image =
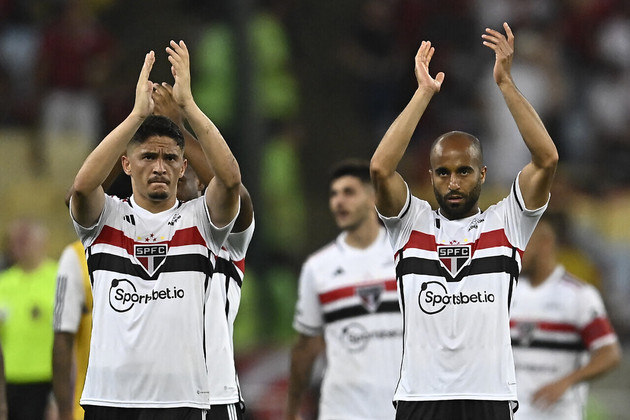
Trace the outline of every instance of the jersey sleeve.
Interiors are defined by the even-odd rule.
[[[79,257],[72,246],[67,246],[60,257],[56,281],[56,289],[54,309],[54,322],[53,326],[55,332],[65,332],[76,333],[78,329],[85,304],[85,290],[83,284],[83,274]]]
[[[234,218],[225,226],[218,228],[212,221],[206,202],[206,195],[205,196],[192,200],[190,203],[194,206],[195,216],[199,222],[199,226],[203,231],[211,251],[216,254],[218,253],[225,242],[233,227],[240,211],[240,197],[239,200],[239,208]],[[206,194],[208,194],[207,189]]]
[[[105,194],[105,200],[103,209],[96,223],[89,227],[85,227],[79,224],[75,219],[70,210],[70,214],[76,232],[78,236],[85,248],[89,247],[99,235],[108,217],[115,212],[118,203],[120,203],[120,199]],[[73,207],[70,204],[70,209]]]
[[[391,246],[395,252],[403,248],[411,234],[413,224],[417,219],[429,214],[431,212],[431,208],[428,202],[419,199],[411,194],[408,185],[405,183],[407,194],[405,204],[398,215],[390,217],[384,216],[377,211],[379,217],[382,221],[387,231]]]
[[[246,229],[241,232],[234,233],[230,233],[224,245],[229,254],[232,261],[239,261],[244,259],[248,248],[253,236],[255,227],[254,218],[251,223]]]
[[[585,285],[581,291],[579,298],[579,303],[578,307],[579,311],[577,315],[578,325],[583,342],[587,348],[591,351],[615,342],[617,338],[607,315],[603,302],[599,293],[592,285]]]
[[[521,250],[524,251],[529,240],[537,224],[547,207],[549,200],[541,208],[530,210],[525,207],[524,200],[519,185],[520,171],[513,183],[509,195],[497,205],[503,207],[505,212],[505,232],[508,239],[512,245]]]
[[[314,271],[311,261],[307,261],[302,268],[299,281],[298,296],[293,325],[294,329],[299,332],[306,335],[313,336],[321,335],[323,331],[323,316],[318,294],[316,289]]]

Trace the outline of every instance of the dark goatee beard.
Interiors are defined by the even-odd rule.
[[[155,192],[153,193],[149,193],[148,196],[151,200],[160,201],[164,200],[168,198],[168,193],[166,192]]]
[[[456,195],[461,195],[464,200],[461,205],[455,206],[450,205],[446,198],[449,194],[443,195],[439,194],[434,186],[434,193],[442,213],[447,219],[452,220],[460,219],[466,217],[472,209],[477,204],[481,191],[482,182],[478,182],[474,189],[468,194],[459,193]]]

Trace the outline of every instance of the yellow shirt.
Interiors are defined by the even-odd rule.
[[[26,272],[19,267],[14,266],[0,273],[0,339],[2,343],[4,354],[6,380],[10,383],[27,383],[52,381],[52,371],[53,315],[57,262],[50,260],[45,260],[41,265],[31,272]]]

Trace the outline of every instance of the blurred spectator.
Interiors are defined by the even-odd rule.
[[[33,124],[37,114],[36,107],[36,67],[37,55],[40,45],[40,34],[37,24],[37,10],[43,9],[42,1],[12,1],[8,0],[0,6],[0,73],[2,77],[2,90],[4,98],[0,106],[3,112],[0,120],[3,124],[18,125],[29,125]]]
[[[560,44],[551,31],[521,29],[514,48],[518,54],[512,65],[512,74],[521,91],[529,100],[551,132],[551,123],[560,112],[565,100],[565,72],[561,68]],[[494,87],[495,83],[491,73],[487,73],[479,87],[479,96],[484,108],[484,117],[486,122],[488,142],[484,146],[484,154],[491,169],[488,173],[488,183],[507,186],[514,178],[513,167],[523,167],[530,159],[530,153],[523,143],[501,95]]]
[[[291,68],[291,54],[289,46],[288,36],[281,21],[271,6],[256,11],[248,28],[251,46],[253,79],[253,91],[248,93],[252,95],[256,111],[263,120],[266,129],[268,124],[288,120],[297,115],[298,95],[296,81]],[[200,68],[196,77],[199,106],[207,112],[219,126],[234,130],[236,112],[237,90],[239,85],[235,39],[232,27],[220,13],[213,21],[204,28],[197,48]]]
[[[102,130],[102,106],[99,89],[103,89],[110,71],[113,39],[103,26],[102,27],[83,0],[67,0],[56,19],[43,31],[40,51],[39,64],[40,82],[45,93],[41,105],[41,131],[46,147],[51,148],[49,154],[54,153],[56,143],[60,138],[77,137],[88,151],[101,136]]]
[[[341,42],[341,63],[350,73],[357,86],[357,100],[354,106],[361,109],[362,119],[370,125],[370,133],[375,145],[380,135],[385,131],[391,120],[397,112],[397,88],[406,65],[397,37],[395,16],[395,3],[390,1],[376,0],[370,0],[362,3],[358,15],[358,25],[354,32],[349,40]]]
[[[39,222],[32,220],[16,220],[9,226],[9,250],[14,265],[0,274],[0,339],[4,349],[9,415],[10,420],[31,420],[43,418],[51,388],[52,369],[53,313],[57,264],[46,257],[47,231]]]

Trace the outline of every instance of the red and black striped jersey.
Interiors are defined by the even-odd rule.
[[[464,399],[487,400],[516,400],[516,385],[509,331],[509,309],[512,295],[520,270],[522,253],[545,207],[535,210],[526,210],[516,179],[508,197],[484,211],[463,219],[449,220],[431,208],[429,203],[412,196],[407,189],[406,204],[397,217],[381,217],[386,227],[395,253],[396,273],[404,321],[403,358],[401,373],[394,400],[418,401]]]
[[[242,232],[230,233],[225,243],[217,257],[205,313],[207,362],[210,398],[210,403],[219,405],[237,403],[243,401],[236,371],[234,356],[233,335],[234,323],[239,309],[245,270],[245,257],[255,229],[255,223],[252,219],[250,226]]]
[[[233,225],[233,221],[224,228],[217,228],[211,223],[204,197],[184,203],[177,202],[171,209],[154,214],[138,206],[132,196],[128,201],[106,196],[103,210],[96,225],[86,228],[74,222],[75,228],[85,248],[93,295],[93,326],[87,375],[81,404],[122,407],[188,407],[209,408],[209,398],[204,349],[204,320],[203,313],[216,256]]]
[[[510,324],[516,371],[520,407],[518,413],[523,418],[580,420],[583,416],[587,398],[588,384],[582,383],[568,389],[556,404],[544,410],[535,407],[531,402],[534,393],[543,386],[564,377],[584,364],[588,357],[588,352],[616,342],[617,338],[610,323],[601,297],[595,288],[569,274],[562,266],[558,266],[544,282],[534,288],[525,278],[521,279],[515,292]]]
[[[393,393],[400,366],[402,346],[402,324],[398,302],[392,254],[385,231],[381,228],[378,237],[372,245],[365,249],[354,248],[345,243],[346,233],[340,234],[335,241],[310,256],[303,266],[300,278],[299,293],[293,325],[298,332],[308,335],[325,335],[327,364],[321,391],[319,419],[392,419],[395,414],[392,403]]]

